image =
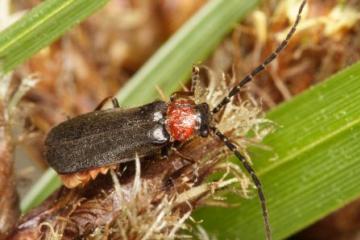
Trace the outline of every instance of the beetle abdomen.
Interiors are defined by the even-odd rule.
[[[46,148],[45,155],[50,166],[54,168],[57,172],[62,174],[75,172],[96,167],[109,165],[127,161],[134,159],[136,154],[140,157],[148,156],[156,153],[169,142],[169,137],[161,121],[165,117],[167,105],[163,102],[159,101],[137,108],[123,110],[121,109],[113,109],[93,112],[79,116],[64,122],[52,129],[48,135],[45,144]]]

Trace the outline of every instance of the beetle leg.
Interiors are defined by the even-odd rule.
[[[180,98],[187,98],[192,97],[194,93],[189,91],[188,92],[184,91],[179,91],[172,93],[170,97],[170,101],[173,101]]]
[[[186,171],[191,167],[193,167],[194,168],[195,178],[191,180],[191,182],[196,183],[198,182],[199,178],[197,171],[197,167],[193,164],[195,164],[195,161],[192,159],[187,158],[186,161],[186,162],[183,166],[164,177],[163,182],[163,188],[168,191],[170,188],[174,187],[176,179],[180,178],[182,174]]]
[[[176,155],[185,160],[191,164],[194,164],[195,162],[196,161],[192,158],[183,154],[180,152],[179,152],[177,148],[173,146],[171,146],[171,149]]]
[[[172,146],[171,147],[172,143],[170,146],[166,146],[162,148],[160,153],[161,159],[168,159],[169,153],[169,151]]]
[[[193,97],[196,88],[199,83],[200,79],[200,69],[197,65],[193,65],[192,69],[191,84],[191,90],[189,91],[179,91],[175,92],[170,96],[170,100],[173,101],[180,98],[186,98]]]
[[[170,174],[164,177],[163,182],[163,188],[166,190],[170,190],[170,188],[174,187],[175,183],[175,180],[180,177],[183,172],[188,168],[190,164],[187,164],[176,170]]]
[[[94,110],[95,111],[101,110],[108,101],[108,100],[112,98],[112,96],[111,96],[104,98],[97,106]]]
[[[181,146],[183,144],[180,142],[172,142],[172,143],[162,148],[160,153],[161,155],[161,159],[168,159],[169,154],[170,150],[174,152],[176,155],[185,160],[191,164],[195,163],[194,159],[185,155],[180,152],[179,152],[177,148]]]
[[[112,97],[111,100],[114,108],[120,108],[120,105],[117,99],[118,98]]]
[[[111,96],[109,96],[102,100],[94,110],[95,111],[102,110],[106,103],[111,99],[113,107],[116,108],[120,108],[120,106],[117,99],[115,97]]]
[[[165,176],[163,179],[163,188],[166,190],[170,190],[170,188],[174,187],[176,179],[178,179],[189,167],[193,165],[191,162],[187,162],[187,163],[178,169]]]

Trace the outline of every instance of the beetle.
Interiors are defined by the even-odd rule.
[[[45,156],[50,166],[62,175],[73,174],[86,170],[92,171],[100,168],[134,160],[136,155],[141,159],[167,150],[174,143],[185,142],[196,136],[207,137],[211,134],[219,138],[229,150],[235,154],[251,177],[256,187],[261,204],[266,234],[266,239],[271,239],[271,232],[265,196],[263,192],[262,185],[254,170],[246,159],[238,150],[235,144],[222,133],[216,126],[214,118],[231,100],[233,96],[237,95],[242,87],[248,83],[278,56],[280,52],[284,49],[295,32],[301,16],[306,0],[301,3],[296,20],[285,38],[274,51],[264,61],[246,76],[212,109],[205,103],[196,103],[194,97],[194,82],[199,81],[199,68],[194,65],[192,74],[193,84],[191,92],[178,92],[172,95],[170,102],[157,101],[138,107],[127,109],[120,109],[117,100],[113,99],[114,109],[99,110],[75,117],[60,124],[50,131],[45,141]]]

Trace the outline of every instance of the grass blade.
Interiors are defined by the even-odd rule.
[[[330,79],[288,102],[279,106],[269,113],[268,117],[281,126],[276,133],[272,134],[265,140],[265,144],[273,148],[273,153],[267,153],[257,150],[251,151],[254,164],[258,174],[264,185],[264,189],[268,200],[270,219],[275,239],[283,239],[360,196],[360,189],[358,185],[360,179],[360,62],[331,77]],[[262,218],[258,200],[255,198],[250,200],[240,200],[240,207],[227,209],[221,208],[208,208],[200,209],[197,213],[197,218],[205,220],[203,224],[208,231],[217,235],[219,239],[260,239],[264,237],[262,222]],[[272,162],[267,160],[277,155],[277,160]]]
[[[73,26],[103,6],[109,0],[99,0],[95,1],[81,0],[48,0],[37,6],[21,19],[13,25],[6,29],[0,33],[0,56],[1,66],[0,71],[4,73],[8,72],[40,50],[48,45],[59,37]]]
[[[181,87],[181,82],[185,81],[190,73],[192,64],[206,57],[216,46],[238,21],[244,17],[259,1],[217,0],[210,1],[193,17],[171,38],[162,47],[128,83],[119,93],[117,96],[122,106],[138,105],[152,100],[159,96],[154,86],[160,86],[163,91],[168,94]],[[51,177],[44,178],[47,182],[42,181],[34,186],[21,204],[23,212],[35,206],[45,199],[49,194],[48,188],[54,189],[54,182],[58,182],[59,187],[58,177],[54,174],[53,170],[49,170],[44,174]]]
[[[44,173],[41,177],[31,189],[21,201],[20,206],[20,208],[22,211],[30,209],[31,206],[37,205],[41,203],[44,199],[57,189],[61,185],[61,181],[54,170],[50,169]]]
[[[181,82],[185,82],[190,74],[192,64],[196,63],[204,59],[219,43],[224,37],[236,24],[241,19],[245,16],[247,12],[255,7],[260,0],[250,1],[229,0],[225,1],[219,0],[210,1],[193,17],[165,44],[156,53],[136,74],[120,91],[117,96],[122,105],[129,106],[134,106],[143,104],[143,103],[152,101],[157,95],[156,86],[160,87],[167,96],[180,88]]]

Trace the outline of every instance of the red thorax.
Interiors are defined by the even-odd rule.
[[[195,108],[195,105],[193,101],[189,100],[181,99],[183,100],[177,100],[169,103],[167,110],[166,128],[170,135],[172,140],[183,141],[187,140],[195,134],[197,129],[199,118]]]

